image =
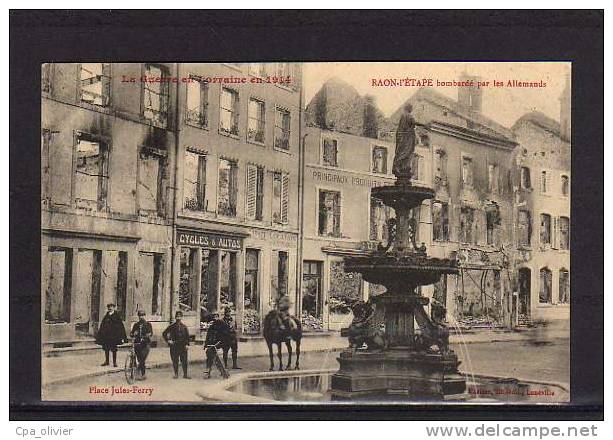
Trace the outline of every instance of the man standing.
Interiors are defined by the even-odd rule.
[[[151,324],[145,320],[146,313],[142,310],[138,310],[138,316],[139,320],[134,324],[130,333],[130,336],[134,338],[134,347],[141,375],[139,380],[144,380],[146,373],[146,359],[150,350],[150,339],[153,333]]]
[[[121,345],[127,339],[124,326],[121,318],[115,310],[115,304],[109,303],[107,306],[107,312],[102,320],[96,336],[96,344],[101,345],[105,353],[105,362],[101,366],[109,366],[109,352],[113,352],[113,366],[117,368],[116,356],[117,358],[117,345]]]
[[[232,369],[240,369],[237,364],[238,341],[235,322],[232,316],[230,307],[226,307],[224,310],[224,316],[223,320],[226,325],[225,330],[225,340],[223,346],[223,357],[224,365],[227,369],[228,351],[231,350],[232,354]]]
[[[172,361],[174,372],[174,378],[178,379],[178,365],[180,359],[183,370],[183,378],[188,379],[192,379],[188,375],[187,371],[188,367],[187,365],[188,359],[187,348],[189,345],[189,333],[187,328],[181,321],[183,315],[181,311],[177,311],[175,315],[175,322],[165,329],[162,335],[164,339],[170,347],[170,354]]]

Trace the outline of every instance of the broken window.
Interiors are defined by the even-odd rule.
[[[281,108],[277,108],[275,114],[275,124],[274,143],[274,147],[282,150],[289,151],[290,147],[290,138],[291,120],[291,116],[289,111]]]
[[[341,235],[340,219],[341,213],[341,192],[320,190],[319,193],[319,222],[318,227],[319,235],[325,236],[340,237]]]
[[[499,170],[499,166],[491,163],[488,167],[488,187],[490,192],[494,194],[499,194],[499,183],[500,179]]]
[[[150,121],[164,127],[167,125],[170,89],[170,83],[167,81],[154,81],[158,78],[169,78],[168,68],[158,65],[146,64],[144,75],[152,81],[143,81],[143,116]]]
[[[322,161],[323,165],[338,167],[338,144],[336,139],[324,137],[323,140],[322,157]]]
[[[473,183],[473,163],[471,158],[467,157],[462,157],[462,179],[463,185],[468,187],[472,187]]]
[[[524,210],[518,210],[518,240],[520,246],[530,246],[531,242],[531,227],[532,229],[531,216],[530,211]]]
[[[540,271],[539,296],[539,303],[552,303],[552,275],[551,271],[547,268],[542,268]]]
[[[563,268],[559,270],[559,303],[570,303],[570,285],[569,272]]]
[[[165,197],[166,175],[166,167],[167,163],[165,150],[149,147],[142,147],[139,156],[138,185],[137,189],[139,202],[139,209],[144,212],[153,212],[162,217],[165,215]]]
[[[260,77],[264,77],[267,75],[266,68],[266,63],[250,63],[249,66],[249,73],[252,75]]]
[[[273,174],[272,219],[274,223],[283,224],[288,224],[289,193],[289,176],[287,173],[275,172]]]
[[[161,315],[162,299],[164,275],[164,255],[160,253],[139,252],[139,259],[138,278],[136,282],[135,310],[143,310],[150,315]]]
[[[265,137],[265,102],[252,98],[249,100],[248,111],[248,131],[247,136],[248,140],[259,143],[264,143]]]
[[[527,167],[521,167],[520,173],[521,187],[521,188],[525,189],[529,189],[531,188],[531,184],[530,169]]]
[[[560,233],[560,243],[559,245],[561,250],[568,250],[570,242],[570,232],[569,217],[560,217],[559,223]]]
[[[432,213],[433,235],[433,240],[441,241],[445,241],[449,240],[449,211],[448,204],[443,202],[437,201],[432,201]]]
[[[73,252],[71,248],[64,248],[50,247],[47,254],[47,259],[48,263],[47,268],[45,291],[45,323],[49,323],[70,322],[71,301]]]
[[[551,244],[551,216],[548,214],[541,214],[540,218],[541,222],[540,239],[541,244]]]
[[[561,192],[563,196],[568,196],[569,192],[569,177],[565,175],[562,175],[561,178]]]
[[[541,193],[546,194],[548,191],[548,178],[547,173],[546,171],[542,171],[541,174]]]
[[[79,83],[80,97],[81,101],[104,107],[108,106],[110,102],[110,91],[111,77],[110,73],[111,65],[108,63],[84,63],[80,65],[80,74]]]
[[[373,147],[372,158],[372,170],[374,173],[387,174],[387,148],[379,146]]]
[[[272,265],[274,275],[271,278],[271,285],[272,289],[271,296],[271,302],[276,305],[281,297],[288,295],[289,273],[289,254],[285,251],[273,251],[272,256],[273,260]]]
[[[185,154],[184,189],[184,208],[193,211],[207,211],[206,194],[206,155],[198,152],[188,150]]]
[[[370,228],[369,239],[375,241],[384,241],[388,239],[388,233],[387,222],[391,216],[391,208],[384,205],[382,201],[375,197],[371,196],[370,199]]]
[[[232,217],[236,216],[237,198],[238,187],[237,186],[237,171],[238,167],[236,162],[226,159],[220,159],[219,164],[218,200],[218,213],[222,215]]]
[[[264,175],[264,168],[250,163],[247,167],[246,188],[246,215],[248,220],[262,220],[263,216],[263,197]]]
[[[75,202],[78,207],[83,207],[91,209],[104,210],[107,206],[108,183],[109,177],[109,150],[107,145],[90,136],[80,133],[77,137],[75,156],[76,156],[75,165],[74,194]]]
[[[186,85],[187,89],[186,104],[186,120],[190,123],[203,127],[208,127],[208,93],[209,89],[206,81],[190,76],[190,80]]]
[[[238,135],[239,133],[239,96],[237,91],[224,87],[222,91],[220,113],[220,131],[225,134]]]
[[[447,156],[444,150],[439,149],[435,153],[434,160],[435,158],[435,182],[444,182],[447,178]]]
[[[460,242],[467,244],[474,244],[474,232],[473,234],[475,219],[475,209],[467,207],[462,207],[460,214]]]

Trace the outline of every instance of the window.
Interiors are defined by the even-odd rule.
[[[341,235],[340,221],[341,209],[341,196],[340,192],[334,191],[329,191],[319,190],[319,218],[318,227],[319,235],[325,236],[340,237]]]
[[[74,192],[75,202],[78,207],[83,207],[91,209],[104,210],[107,206],[108,185],[109,177],[109,150],[107,145],[92,137],[84,134],[78,134],[76,143],[75,160]]]
[[[559,303],[570,303],[570,285],[569,272],[563,268],[559,270]]]
[[[449,213],[448,204],[443,202],[437,201],[432,201],[432,213],[433,235],[433,240],[442,241],[449,241]]]
[[[263,200],[264,178],[264,168],[256,165],[249,164],[247,167],[246,186],[246,215],[248,220],[262,220],[263,216]]]
[[[318,319],[322,319],[323,315],[322,268],[322,262],[305,260],[303,264],[302,303],[302,312]]]
[[[275,115],[275,123],[274,146],[279,149],[289,151],[290,147],[290,136],[291,120],[290,113],[288,110],[277,108]]]
[[[153,81],[143,81],[143,116],[147,119],[155,124],[165,127],[167,124],[169,102],[170,84],[168,81],[155,82],[153,79],[160,78],[169,78],[168,69],[162,66],[147,64],[145,66],[145,77]]]
[[[568,196],[569,194],[569,177],[565,175],[562,175],[561,178],[561,192],[563,196]]]
[[[249,100],[248,113],[248,128],[247,139],[254,142],[260,143],[264,143],[265,137],[265,102],[252,98]]]
[[[224,309],[228,307],[236,311],[237,287],[237,253],[226,251],[220,251],[220,262],[221,266],[220,271],[220,308]]]
[[[388,238],[388,232],[387,223],[391,216],[391,208],[384,205],[382,201],[372,196],[370,198],[370,228],[369,239],[375,241],[386,241]]]
[[[499,183],[500,179],[499,170],[499,166],[491,163],[488,167],[488,185],[489,191],[493,194],[499,194]]]
[[[63,322],[70,322],[71,301],[73,252],[71,248],[63,248],[49,247],[47,255],[47,262],[45,282],[45,323],[49,324]]]
[[[138,197],[139,209],[144,212],[155,212],[162,217],[165,215],[166,169],[166,151],[161,149],[150,147],[142,147],[139,156],[138,185],[137,189],[138,193]]]
[[[436,183],[445,181],[447,178],[447,156],[444,150],[437,150],[434,157],[435,161],[435,181]]]
[[[473,163],[471,158],[467,157],[462,157],[462,179],[463,185],[468,187],[472,187],[473,183]]]
[[[218,308],[218,298],[217,291],[219,271],[219,250],[201,249],[200,284],[200,306],[207,312],[215,310]]]
[[[530,211],[524,210],[518,210],[518,240],[520,246],[531,246],[531,232],[532,227]]]
[[[542,268],[540,271],[539,296],[539,303],[552,303],[552,275],[551,271],[547,268]]]
[[[418,154],[414,154],[411,163],[411,167],[412,179],[417,180],[425,180],[424,171],[424,158]]]
[[[110,88],[111,80],[109,63],[85,63],[80,65],[80,76],[79,81],[80,97],[81,101],[104,107],[108,106],[110,102]]]
[[[249,66],[249,73],[252,75],[260,77],[264,77],[267,75],[266,68],[266,63],[250,63]]]
[[[500,214],[498,208],[488,208],[486,211],[486,243],[489,245],[498,245],[498,238],[496,235],[497,228],[500,223]]]
[[[180,272],[179,295],[179,309],[183,311],[191,311],[196,309],[196,302],[198,285],[197,266],[198,250],[195,248],[191,248],[183,246],[180,249]]]
[[[325,137],[323,138],[322,157],[322,161],[323,165],[338,167],[338,147],[337,140]]]
[[[525,189],[529,189],[531,188],[531,184],[530,169],[527,167],[521,167],[521,168],[520,172],[521,188]]]
[[[541,222],[540,239],[540,244],[551,244],[551,216],[548,214],[541,214],[540,218]]]
[[[258,277],[259,265],[259,250],[255,249],[246,249],[245,256],[244,302],[243,313],[243,333],[250,334],[256,334],[260,332],[260,297]]]
[[[207,211],[206,194],[206,155],[196,152],[187,150],[185,155],[184,188],[183,186],[184,196],[184,208],[193,211]]]
[[[135,311],[141,309],[151,315],[161,315],[164,274],[164,255],[159,253],[139,252],[139,259],[138,278],[136,284],[137,289],[134,300]]]
[[[372,157],[372,170],[374,173],[387,174],[387,148],[378,146],[373,148]]]
[[[220,117],[220,131],[225,134],[238,135],[239,133],[239,99],[238,92],[234,90],[223,87],[221,96]]]
[[[560,233],[560,249],[565,250],[569,250],[570,238],[570,234],[569,217],[560,217],[559,223]]]
[[[274,172],[273,175],[272,217],[273,223],[282,224],[288,224],[289,195],[289,174],[278,172]]]
[[[541,174],[541,192],[542,194],[546,194],[548,191],[548,178],[547,173],[546,171],[542,171]]]
[[[280,298],[288,295],[289,257],[287,251],[273,251],[272,255],[273,259],[272,264],[272,271],[276,271],[271,278],[271,285],[272,289],[271,294],[271,304],[277,304]]]
[[[208,127],[208,93],[209,89],[208,84],[206,81],[198,79],[194,76],[190,76],[190,81],[186,83],[187,90],[186,97],[186,122],[202,127]]]
[[[225,159],[220,159],[219,164],[218,200],[218,213],[222,215],[232,217],[236,216],[237,196],[238,189],[237,186],[237,164],[233,161]]]
[[[460,242],[467,244],[473,244],[474,236],[474,231],[475,209],[467,207],[462,207],[460,214]]]

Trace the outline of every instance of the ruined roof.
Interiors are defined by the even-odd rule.
[[[491,133],[510,141],[515,141],[515,135],[510,129],[496,122],[483,114],[471,111],[457,101],[442,94],[431,88],[425,87],[421,87],[404,103],[394,112],[390,119],[395,122],[399,119],[402,110],[406,103],[422,100],[447,109],[464,119],[472,122],[488,129]]]
[[[515,131],[521,124],[525,122],[529,122],[541,128],[551,132],[561,138],[560,123],[551,118],[547,116],[543,113],[539,111],[533,111],[525,114],[520,117],[513,125],[512,130]]]

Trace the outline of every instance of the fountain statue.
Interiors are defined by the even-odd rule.
[[[388,242],[369,254],[345,258],[345,271],[360,273],[365,281],[384,286],[387,291],[369,300],[384,313],[384,332],[379,331],[371,321],[372,313],[368,305],[360,304],[351,326],[341,333],[350,339],[350,347],[341,353],[338,359],[340,366],[339,371],[332,376],[331,391],[333,400],[405,400],[409,401],[440,400],[464,393],[466,386],[465,380],[458,370],[459,362],[457,356],[449,347],[449,333],[444,321],[445,308],[443,304],[433,304],[432,320],[423,308],[430,302],[428,298],[420,295],[417,287],[436,283],[443,274],[458,274],[457,262],[453,260],[427,257],[425,244],[416,244],[416,222],[410,215],[411,210],[436,195],[431,188],[413,185],[411,181],[411,163],[417,141],[416,122],[411,114],[412,108],[408,103],[400,119],[396,133],[396,146],[393,170],[396,180],[395,185],[372,188],[372,195],[396,210],[396,218],[389,222]]]

